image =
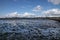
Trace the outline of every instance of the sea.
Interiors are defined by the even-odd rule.
[[[0,20],[0,40],[60,40],[60,22],[52,20],[46,19],[17,19],[15,20]]]

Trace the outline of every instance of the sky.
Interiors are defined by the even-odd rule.
[[[22,16],[45,16],[43,17],[48,16],[56,16],[54,17],[58,16],[59,18],[60,14],[60,0],[0,0],[0,16],[17,16],[15,15]]]

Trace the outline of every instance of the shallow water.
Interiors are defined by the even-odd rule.
[[[60,40],[60,23],[58,21],[48,20],[44,19],[46,20],[40,19],[42,20],[29,20],[26,19],[22,20],[0,20],[0,40]]]

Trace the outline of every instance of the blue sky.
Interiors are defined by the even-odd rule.
[[[53,2],[48,0],[0,0],[0,15],[5,15],[9,13],[9,14],[13,12],[18,12],[19,14],[22,13],[22,14],[26,12],[31,13],[33,13],[37,15],[41,15],[42,13],[40,12],[53,9],[59,9],[60,11],[60,4],[59,0],[57,2],[57,3],[53,0]]]

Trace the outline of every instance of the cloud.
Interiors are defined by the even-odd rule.
[[[26,12],[22,13],[14,12],[7,14],[6,18],[7,17],[60,17],[60,9],[48,9],[50,10],[42,11],[42,15],[38,15],[33,13]]]
[[[42,10],[42,7],[40,5],[36,5],[38,6],[34,7],[32,11],[33,11],[37,12]]]
[[[35,14],[26,12],[21,14],[22,13],[18,14],[18,12],[13,12],[8,14],[7,13],[6,17],[36,17],[36,15]]]
[[[12,17],[16,17],[20,15],[20,14],[17,13],[19,12],[13,12],[8,14],[5,16]]]
[[[40,15],[39,15],[32,13],[27,12],[21,13],[15,12],[9,13],[5,16],[3,17],[60,17],[60,9],[48,9],[50,10],[42,11]]]
[[[48,0],[48,2],[50,2],[56,5],[60,4],[60,0]]]
[[[60,9],[52,9],[42,12],[46,15],[44,16],[56,17],[60,17]]]
[[[25,17],[35,17],[35,14],[26,12],[23,14],[21,14]]]

